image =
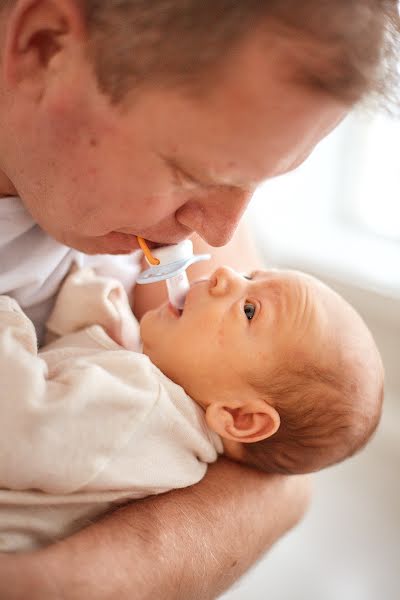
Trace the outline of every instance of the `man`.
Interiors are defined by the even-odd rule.
[[[394,23],[396,1],[289,2],[168,0],[3,0],[0,16],[0,128],[0,220],[1,226],[0,293],[14,295],[40,331],[54,295],[76,254],[127,254],[136,249],[136,234],[155,244],[174,243],[196,232],[198,251],[207,245],[224,246],[230,239],[256,185],[264,179],[284,173],[301,163],[319,140],[343,118],[354,103],[380,85],[378,69],[388,23]],[[187,598],[214,598],[234,581],[301,516],[307,504],[308,486],[302,479],[267,477],[220,459],[197,486],[130,505],[63,542],[32,555],[5,556],[0,563],[0,598],[32,599]],[[256,258],[243,232],[230,245],[217,251],[215,260],[243,269],[255,267]],[[138,316],[160,301],[162,292],[144,288],[135,291],[135,311]]]

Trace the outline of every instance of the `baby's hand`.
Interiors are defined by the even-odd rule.
[[[122,284],[116,279],[100,276],[91,268],[76,269],[66,279],[61,287],[53,310],[47,323],[47,330],[54,335],[59,336],[74,332],[96,324],[102,326],[106,332],[115,342],[128,349],[137,351],[139,344],[139,327],[130,307],[128,297]]]

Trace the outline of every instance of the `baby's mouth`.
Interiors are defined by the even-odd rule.
[[[178,306],[176,309],[178,313],[179,319],[182,315],[185,307],[185,303],[183,306],[178,308]],[[186,297],[185,300],[184,302],[186,302]]]
[[[168,303],[169,309],[173,314],[175,317],[180,318],[183,312],[183,307],[182,309],[178,308],[170,302]]]
[[[183,315],[184,309],[185,309],[187,296],[184,298],[183,305],[184,306],[177,307],[178,315],[179,313],[179,318]]]

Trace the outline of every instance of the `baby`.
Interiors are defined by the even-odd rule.
[[[77,270],[65,280],[47,327],[53,339],[37,356],[34,328],[15,302],[7,297],[0,298],[1,343],[17,361],[2,361],[9,378],[16,363],[23,366],[15,376],[15,388],[2,400],[3,451],[0,466],[0,550],[19,551],[38,547],[72,533],[122,502],[194,484],[204,476],[207,466],[221,454],[271,473],[309,473],[343,460],[365,445],[379,422],[383,392],[383,369],[373,338],[359,316],[341,297],[317,280],[300,272],[267,270],[244,276],[222,266],[208,279],[192,284],[182,313],[167,303],[145,315],[139,325],[144,352],[138,352],[138,325],[132,314],[125,291],[117,281],[99,276],[90,270]]]
[[[383,396],[383,370],[380,357],[370,332],[355,310],[333,291],[315,278],[299,272],[270,270],[257,272],[245,277],[227,268],[219,268],[209,280],[196,282],[189,292],[182,315],[167,305],[146,314],[141,323],[143,351],[161,371],[178,384],[204,409],[207,426],[221,437],[226,455],[266,471],[293,474],[315,471],[344,459],[365,445],[378,425]]]

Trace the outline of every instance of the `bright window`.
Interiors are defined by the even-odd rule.
[[[342,207],[342,214],[356,225],[363,227],[373,233],[400,241],[400,122],[381,116],[371,120],[353,117],[352,122],[348,124],[346,140],[348,144],[348,150],[344,158],[348,161],[344,181],[348,183],[345,186]]]
[[[310,271],[320,275],[326,275],[400,299],[400,123],[385,117],[371,119],[353,114],[318,146],[306,162],[294,172],[266,182],[256,193],[249,211],[249,217],[267,261]]]

